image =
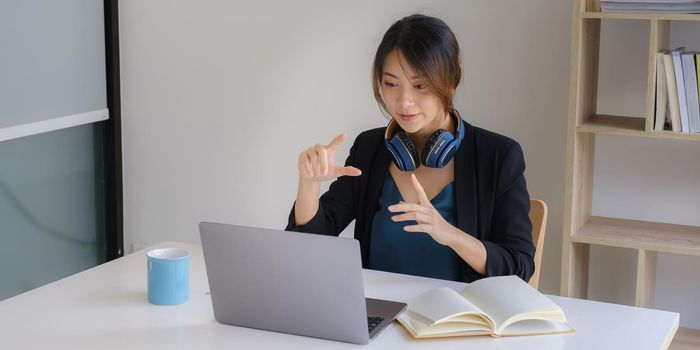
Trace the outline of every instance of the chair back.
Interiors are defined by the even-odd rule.
[[[535,288],[538,288],[539,282],[541,261],[544,241],[547,217],[548,213],[548,207],[544,201],[536,199],[530,199],[530,207],[529,217],[532,223],[532,240],[536,250],[534,258],[535,271],[528,283]]]

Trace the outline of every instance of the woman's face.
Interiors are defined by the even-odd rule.
[[[381,94],[384,102],[389,112],[403,130],[410,134],[431,134],[444,123],[446,113],[438,96],[434,94],[423,79],[415,74],[399,50],[394,50],[386,57],[383,67],[383,74],[381,84]]]

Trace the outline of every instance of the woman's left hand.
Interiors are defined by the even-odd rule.
[[[389,211],[402,214],[392,216],[392,220],[396,222],[412,220],[416,221],[417,225],[404,226],[404,230],[410,232],[424,232],[431,236],[434,240],[443,245],[450,246],[457,240],[461,231],[446,221],[433,206],[415,175],[411,173],[411,182],[417,194],[419,202],[418,204],[413,204],[402,202],[388,207]]]

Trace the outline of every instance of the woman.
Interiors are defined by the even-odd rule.
[[[326,145],[316,145],[302,152],[298,160],[299,180],[297,196],[289,218],[287,230],[333,235],[338,235],[352,220],[356,219],[354,236],[361,244],[363,267],[386,271],[468,282],[487,276],[517,275],[527,282],[534,271],[534,253],[529,216],[529,197],[524,176],[525,163],[520,145],[510,138],[467,124],[452,106],[452,100],[461,76],[458,42],[449,27],[439,19],[422,15],[412,15],[395,22],[385,34],[376,54],[373,69],[373,86],[375,98],[383,112],[392,117],[388,127],[364,131],[356,138],[344,167],[334,165],[334,150],[347,138],[343,133]],[[320,182],[336,179],[320,198]]]

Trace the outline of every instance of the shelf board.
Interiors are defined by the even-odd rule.
[[[629,117],[605,115],[594,115],[577,127],[578,132],[595,133],[608,133],[637,135],[643,133],[645,128],[645,119],[640,117]]]
[[[577,127],[577,132],[601,134],[611,134],[633,136],[648,137],[683,140],[700,141],[700,133],[687,133],[667,131],[645,131],[645,118],[639,117],[631,117],[604,115],[595,115]]]
[[[700,256],[700,227],[633,220],[591,216],[577,232],[571,236],[571,240],[575,242],[636,249],[643,249],[653,251]]]
[[[638,13],[616,12],[596,12],[590,11],[582,13],[582,18],[607,19],[622,19],[645,20],[657,19],[658,20],[679,20],[700,21],[700,14],[690,14],[682,13],[684,14],[672,13]]]
[[[678,330],[668,350],[681,350],[700,349],[700,329],[685,328],[681,327]]]

